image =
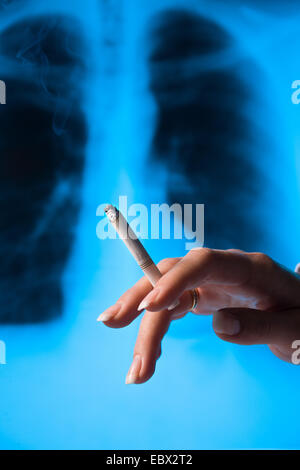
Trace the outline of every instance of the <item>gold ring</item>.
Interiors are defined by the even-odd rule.
[[[194,289],[190,291],[190,292],[192,296],[192,305],[190,310],[192,311],[197,307],[199,300],[199,295],[197,289]]]

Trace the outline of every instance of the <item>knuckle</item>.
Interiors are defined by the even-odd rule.
[[[264,253],[259,252],[255,252],[250,254],[251,259],[256,263],[260,265],[268,266],[273,265],[274,261],[267,255]]]
[[[271,277],[277,265],[275,261],[264,253],[249,253],[250,266],[250,270],[249,283],[251,284],[260,285],[258,284],[264,285],[264,284],[270,275]]]
[[[133,286],[124,293],[122,295],[118,300],[119,301],[115,302],[122,305],[122,308],[126,308],[130,307],[133,302],[134,304],[134,301],[139,292],[136,286]],[[146,295],[147,291],[145,294]]]
[[[161,266],[165,266],[163,265],[169,264],[172,259],[173,258],[166,258],[162,259],[158,264]]]
[[[246,252],[242,250],[233,248],[229,249],[227,249],[226,252],[233,253],[242,254],[246,254]]]
[[[174,262],[176,262],[175,258],[164,258],[166,259],[162,259],[158,264],[158,267],[161,268],[166,269],[174,264]]]
[[[212,249],[207,248],[203,248],[200,253],[201,253],[201,257],[203,261],[204,261],[208,264],[209,264],[214,260],[216,256],[216,252]]]

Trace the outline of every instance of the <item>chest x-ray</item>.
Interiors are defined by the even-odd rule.
[[[0,106],[1,187],[0,266],[0,338],[6,344],[6,361],[0,368],[0,448],[183,448],[260,448],[297,446],[297,420],[290,417],[299,415],[296,390],[299,385],[298,368],[277,361],[263,345],[247,348],[221,342],[212,334],[211,319],[189,316],[171,326],[164,343],[164,352],[153,380],[138,389],[126,388],[123,377],[130,362],[138,321],[123,330],[110,330],[96,323],[96,318],[142,275],[120,242],[113,240],[99,240],[96,235],[98,205],[117,201],[122,194],[132,203],[205,204],[204,245],[211,248],[263,251],[291,269],[299,262],[299,108],[291,102],[292,83],[299,78],[298,30],[300,17],[296,1],[248,1],[102,0],[71,1],[1,0],[0,5],[0,78],[5,84],[6,104]],[[147,240],[146,245],[156,262],[167,256],[185,256],[184,244],[179,240]]]

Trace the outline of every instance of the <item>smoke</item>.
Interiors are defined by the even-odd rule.
[[[85,66],[84,56],[85,48],[80,25],[73,17],[49,15],[28,17],[15,23],[2,31],[1,38],[0,55],[10,64],[9,75],[5,76],[4,69],[0,72],[6,83],[10,103],[0,109],[0,150],[3,157],[0,162],[0,181],[1,185],[0,206],[2,217],[0,232],[0,251],[3,262],[0,269],[0,296],[1,302],[0,323],[25,323],[38,322],[56,317],[61,314],[63,309],[62,276],[71,251],[80,205],[80,194],[85,155],[85,145],[87,138],[85,117],[82,108],[82,82]]]

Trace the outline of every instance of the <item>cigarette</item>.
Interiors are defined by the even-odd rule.
[[[153,287],[162,276],[162,274],[134,232],[121,212],[115,207],[111,205],[107,205],[104,210],[110,222],[142,270],[152,285]]]

